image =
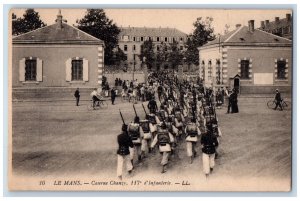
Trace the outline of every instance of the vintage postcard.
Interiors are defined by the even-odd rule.
[[[293,40],[293,9],[123,9],[92,8],[70,9],[59,7],[55,9],[37,8],[11,8],[9,15],[9,141],[8,182],[10,191],[177,191],[232,191],[237,192],[246,191],[289,192],[292,187],[292,113]]]

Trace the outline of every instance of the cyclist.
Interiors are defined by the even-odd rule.
[[[99,101],[103,100],[102,99],[102,95],[101,97],[100,93],[98,93],[96,88],[94,88],[94,89],[90,95],[92,97],[93,103],[93,109],[95,109],[95,104],[97,101],[97,106],[99,106]]]
[[[281,95],[278,89],[276,89],[275,100],[276,105],[274,109],[275,111],[279,105],[280,109],[280,111],[284,110],[282,108],[282,103],[281,105],[282,101]]]

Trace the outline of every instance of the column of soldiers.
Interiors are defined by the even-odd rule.
[[[122,180],[122,171],[123,161],[126,161],[128,174],[130,174],[134,168],[134,155],[138,156],[138,162],[144,159],[146,155],[153,151],[158,150],[162,157],[161,164],[162,168],[161,173],[166,173],[170,155],[178,156],[178,148],[180,144],[185,143],[187,156],[191,164],[197,155],[197,142],[201,142],[203,170],[207,178],[213,171],[215,157],[217,157],[217,148],[219,144],[219,138],[222,134],[218,125],[218,120],[215,109],[215,102],[213,98],[212,90],[203,88],[200,83],[194,85],[193,82],[182,81],[178,80],[176,76],[165,73],[160,73],[149,76],[150,84],[156,83],[159,107],[153,95],[147,106],[149,114],[142,103],[142,106],[145,112],[145,119],[141,120],[136,113],[134,121],[127,126],[123,120],[122,133],[118,137],[119,148],[118,151],[118,177]]]

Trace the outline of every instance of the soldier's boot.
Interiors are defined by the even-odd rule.
[[[193,162],[193,156],[191,156],[190,159],[190,164],[194,163]]]
[[[219,155],[217,151],[215,153],[215,159],[218,159]]]
[[[166,169],[166,165],[163,165],[161,173],[165,173],[167,170]]]
[[[138,161],[141,162],[142,158],[140,154],[138,157]]]
[[[131,160],[131,163],[133,168],[131,169],[134,169],[133,160]]]
[[[153,150],[149,147],[148,149],[148,153],[151,153],[152,151]]]

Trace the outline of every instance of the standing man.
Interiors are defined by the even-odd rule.
[[[122,133],[118,135],[117,139],[119,147],[117,151],[117,175],[120,180],[122,180],[122,176],[123,164],[125,162],[128,173],[131,174],[133,167],[131,162],[130,157],[129,147],[133,148],[133,143],[129,136],[127,132],[127,126],[128,125],[124,124],[122,126]]]
[[[231,99],[230,98],[231,94],[229,92],[228,87],[226,87],[225,92],[226,99],[228,104],[227,114],[230,113],[231,105]]]
[[[237,91],[234,87],[233,92],[230,96],[232,97],[230,98],[231,100],[232,113],[238,113],[239,111],[238,106],[237,102],[238,104],[238,96]]]
[[[159,150],[162,155],[162,162],[161,160],[162,169],[161,173],[165,173],[166,171],[166,167],[168,163],[169,157],[171,150],[171,143],[174,143],[174,139],[173,137],[167,129],[166,124],[163,122],[161,126],[161,129],[158,129],[159,131],[155,137],[151,145],[151,148],[155,148],[154,147],[158,142],[159,146]]]
[[[79,106],[80,95],[79,88],[77,88],[74,94],[74,95],[76,99],[76,106]]]
[[[214,134],[213,136],[212,126],[208,126],[207,128],[207,132],[202,135],[201,139],[202,153],[203,151],[202,157],[203,167],[203,171],[205,174],[206,178],[208,178],[209,174],[212,173],[214,165],[215,165],[215,158],[216,148],[218,145],[217,137]]]
[[[114,102],[116,97],[116,93],[114,88],[112,88],[111,93],[111,100],[113,106],[114,104]]]
[[[282,101],[281,95],[278,89],[276,89],[275,100],[276,105],[274,109],[275,111],[279,105],[281,112],[283,110],[282,107],[281,103]]]

